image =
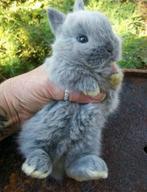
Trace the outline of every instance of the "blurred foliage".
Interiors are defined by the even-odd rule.
[[[53,36],[49,28],[48,23],[47,15],[46,11],[47,7],[53,7],[65,12],[71,11],[74,0],[16,0],[1,0],[0,3],[0,79],[7,78],[30,70],[39,65],[43,62],[46,56],[51,54],[51,44],[53,41]],[[94,10],[99,10],[105,13],[109,17],[116,32],[122,36],[123,42],[123,58],[120,63],[123,67],[140,68],[147,68],[147,42],[145,25],[146,19],[145,15],[146,11],[142,11],[147,5],[145,2],[145,6],[141,7],[140,1],[136,0],[86,0],[87,9]],[[145,1],[142,0],[143,4]]]
[[[129,33],[122,36],[124,37],[123,52],[123,56],[121,62],[120,60],[120,64],[122,67],[131,68],[138,68],[147,69],[147,38],[145,37],[138,37],[135,35],[129,34]]]

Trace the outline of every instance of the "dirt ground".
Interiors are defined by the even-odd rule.
[[[92,181],[79,183],[71,179],[67,178],[61,183],[57,182],[50,178],[43,180],[32,179],[24,175],[21,170],[21,165],[23,161],[21,156],[18,151],[16,141],[17,135],[8,138],[1,142],[0,143],[0,192],[147,192],[147,78],[143,77],[135,77],[126,77],[124,83],[123,90],[121,96],[121,103],[119,108],[117,112],[110,117],[105,129],[104,133],[103,146],[103,157],[107,163],[109,168],[109,176],[107,180]]]

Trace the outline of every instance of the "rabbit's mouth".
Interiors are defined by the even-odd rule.
[[[107,46],[108,47],[104,46],[100,46],[100,47],[95,48],[91,50],[91,52],[87,55],[87,59],[88,63],[92,66],[93,65],[99,66],[98,65],[100,66],[108,62],[109,60],[110,62],[113,56],[113,50],[111,46],[111,48]]]
[[[104,58],[98,55],[97,56],[89,58],[88,58],[86,66],[92,69],[99,69],[100,70],[108,66],[112,63],[112,57],[110,57]]]

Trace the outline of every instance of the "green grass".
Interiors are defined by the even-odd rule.
[[[21,0],[17,1],[11,0],[1,0],[0,5],[0,80],[17,75],[32,69],[37,66],[41,64],[44,60],[46,56],[51,54],[51,44],[53,41],[53,36],[49,28],[48,23],[47,15],[45,10],[48,6],[57,8],[62,11],[67,12],[71,10],[74,1],[72,0],[27,0]],[[86,0],[86,9],[95,10],[99,10],[105,13],[109,18],[112,24],[115,31],[122,37],[123,41],[123,56],[120,65],[127,68],[147,68],[147,37],[145,33],[145,17],[139,6],[137,2],[132,0]]]

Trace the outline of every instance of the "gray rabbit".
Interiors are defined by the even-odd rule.
[[[88,95],[94,96],[101,92],[106,92],[107,96],[102,103],[92,104],[80,104],[67,101],[53,101],[45,106],[29,120],[24,123],[23,127],[18,139],[21,151],[26,159],[22,166],[22,170],[28,175],[38,178],[45,178],[49,175],[57,179],[62,179],[65,174],[70,177],[78,181],[83,181],[103,178],[107,178],[108,174],[108,169],[106,164],[101,157],[101,138],[102,130],[109,114],[113,112],[117,107],[119,103],[119,97],[123,76],[122,72],[115,62],[119,60],[121,52],[121,44],[119,39],[113,32],[107,17],[99,12],[93,11],[84,11],[84,4],[82,0],[76,0],[74,7],[74,11],[66,15],[54,9],[49,9],[48,14],[51,27],[56,39],[53,45],[53,53],[51,57],[46,59],[44,65],[45,70],[47,70],[49,79],[64,89],[81,91]]]

